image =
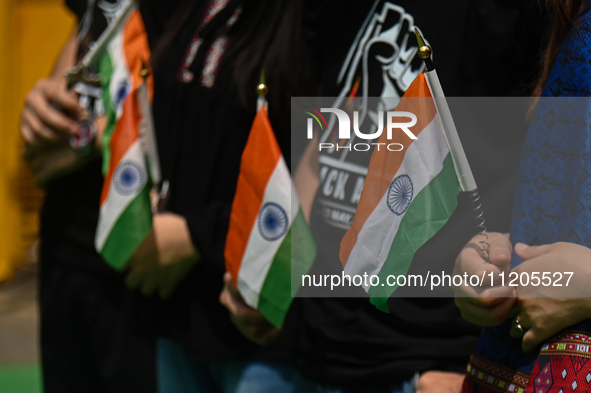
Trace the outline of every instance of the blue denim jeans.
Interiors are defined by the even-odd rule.
[[[157,344],[157,373],[159,393],[294,393],[294,383],[297,372],[289,363],[278,361],[243,361],[221,362],[199,362],[192,360],[187,349],[180,345],[168,339],[160,338]]]

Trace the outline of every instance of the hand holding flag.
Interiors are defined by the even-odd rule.
[[[224,276],[224,287],[220,295],[220,303],[226,307],[229,311],[231,320],[242,334],[250,340],[260,345],[266,345],[273,341],[280,334],[281,330],[270,323],[266,320],[263,314],[249,306],[244,300],[234,285],[232,277],[230,273],[226,272]]]
[[[261,312],[270,323],[277,327],[281,327],[292,301],[291,290],[291,279],[292,265],[295,270],[304,272],[308,271],[315,257],[316,249],[310,231],[304,219],[288,168],[284,160],[267,115],[266,102],[263,97],[266,90],[263,79],[259,88],[260,97],[258,105],[259,109],[254,121],[242,158],[236,193],[233,202],[225,250],[226,268],[231,275],[234,286],[241,295],[245,303]],[[292,250],[292,240],[294,236],[306,246]]]
[[[105,44],[107,49],[101,58],[98,65],[103,91],[103,98],[107,119],[107,124],[103,137],[103,170],[105,178],[100,204],[100,215],[95,240],[96,249],[108,264],[118,270],[122,269],[150,231],[152,224],[152,212],[149,192],[152,184],[146,162],[145,153],[140,142],[140,125],[142,118],[137,89],[145,82],[142,76],[145,61],[151,57],[147,37],[137,4],[122,22],[120,29],[114,32],[112,38]],[[151,100],[153,88],[152,76],[148,75],[145,79],[148,96]]]
[[[470,191],[477,196],[476,185],[460,141],[430,56],[432,50],[425,43],[417,30],[420,49],[428,70],[415,79],[395,110],[414,113],[418,120],[412,130],[418,139],[406,143],[407,148],[404,154],[393,154],[385,149],[373,151],[366,180],[353,223],[341,242],[340,257],[346,275],[376,275],[381,283],[387,282],[388,277],[406,275],[416,251],[443,227],[457,206],[457,197],[460,191]],[[375,306],[388,313],[387,299],[397,289],[398,283],[394,285],[363,286]],[[384,133],[378,142],[386,142]]]

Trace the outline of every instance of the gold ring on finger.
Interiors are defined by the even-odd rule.
[[[525,330],[522,325],[521,325],[519,316],[517,316],[513,321],[511,325],[510,336],[515,339],[522,339],[525,333]]]

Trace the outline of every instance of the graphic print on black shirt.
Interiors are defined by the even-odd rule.
[[[412,82],[426,68],[416,55],[418,47],[414,32],[415,26],[413,17],[400,6],[387,2],[378,7],[376,2],[352,44],[338,76],[337,84],[342,86],[340,93],[332,107],[341,107],[348,98],[357,97],[355,101],[361,103],[354,108],[359,112],[359,124],[366,133],[375,133],[378,127],[378,111],[394,110],[403,94]],[[363,154],[346,149],[337,149],[336,145],[343,146],[355,143],[355,136],[346,141],[338,141],[338,127],[336,127],[336,115],[328,116],[328,127],[320,136],[319,143],[331,143],[336,147],[321,150],[319,158],[321,186],[317,201],[323,220],[329,225],[346,231],[351,226],[365,180],[371,152]],[[381,97],[380,103],[373,107],[369,106],[369,97]]]
[[[524,50],[520,42],[537,42],[537,6],[528,0],[475,2],[470,0],[428,1],[400,0],[380,0],[368,2],[326,0],[307,3],[318,21],[316,38],[322,42],[314,57],[321,60],[323,97],[336,97],[343,103],[352,95],[363,98],[391,96],[392,100],[382,99],[382,110],[392,109],[406,88],[423,67],[420,59],[413,58],[417,43],[410,29],[418,25],[433,48],[433,58],[444,90],[448,96],[500,96],[515,95],[528,75],[535,74],[535,43]],[[463,321],[451,298],[393,298],[389,300],[390,316],[379,311],[365,299],[339,298],[352,295],[338,289],[325,298],[301,298],[304,320],[299,345],[298,368],[305,377],[322,384],[350,388],[387,387],[427,370],[464,371],[467,359],[480,334],[478,328]],[[348,149],[323,150],[319,158],[319,188],[315,198],[311,218],[311,227],[318,246],[318,258],[310,274],[341,274],[342,268],[338,257],[340,241],[352,222],[366,174],[370,155],[350,154]],[[489,130],[469,121],[458,129],[476,179],[488,179],[479,183],[491,230],[508,231],[513,194],[504,192],[514,183],[521,150],[522,136],[508,135],[504,129]],[[443,229],[415,253],[411,270],[436,256],[443,263],[453,263],[460,249],[475,234],[474,215],[468,199],[460,196],[457,209]],[[371,132],[378,108],[369,108],[364,115],[360,113],[365,133]],[[470,54],[465,50],[478,42],[489,43],[488,50]],[[336,132],[319,133],[321,141],[337,144]],[[503,138],[513,138],[515,144],[503,144]],[[304,296],[319,296],[314,289]],[[357,287],[359,296],[365,296],[363,289]],[[483,144],[488,148],[474,149]],[[495,173],[505,173],[502,179]]]

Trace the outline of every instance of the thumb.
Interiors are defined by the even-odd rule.
[[[489,260],[494,266],[504,267],[509,265],[511,261],[512,248],[511,243],[507,237],[501,234],[494,233],[489,235],[488,243],[489,245]]]
[[[231,273],[226,271],[223,278],[224,282],[224,287],[228,290],[229,294],[230,294],[238,300],[243,302],[243,299],[241,295],[236,287],[233,282],[233,279]]]
[[[229,285],[227,284],[232,284],[232,276],[230,272],[226,271],[224,274],[223,278],[224,284]]]
[[[515,253],[524,261],[535,258],[544,254],[549,253],[551,245],[531,246],[521,243],[515,244]]]

